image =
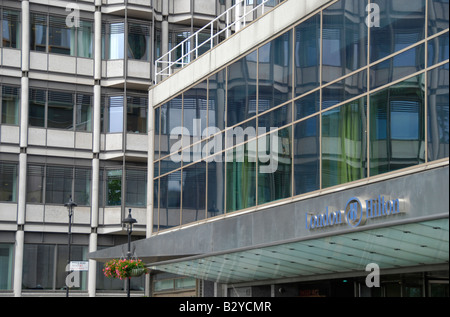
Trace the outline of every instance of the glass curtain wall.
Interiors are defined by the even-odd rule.
[[[449,62],[448,0],[370,1],[380,7],[380,25],[368,28],[366,3],[358,0],[340,0],[324,8],[253,50],[169,101],[155,108],[157,126],[155,140],[158,145],[155,157],[155,230],[162,230],[202,220],[200,213],[208,218],[281,200],[439,160],[449,158],[449,104],[448,100]],[[194,129],[189,120],[199,118],[203,128],[204,121],[201,111],[194,111],[193,105],[203,105],[206,99],[207,127],[200,138],[183,138],[183,133],[174,133],[174,127]]]

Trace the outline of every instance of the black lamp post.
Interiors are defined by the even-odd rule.
[[[63,205],[68,209],[69,220],[68,239],[68,270],[67,275],[68,277],[71,272],[70,272],[71,252],[71,231],[72,219],[74,207],[78,205],[72,201],[72,196],[70,196],[69,201]],[[70,286],[66,285],[66,297],[69,297],[69,287]]]
[[[133,224],[137,222],[137,220],[131,217],[131,209],[129,209],[129,213],[127,218],[123,219],[122,222],[125,226],[126,225],[128,236],[128,246],[127,259],[130,260],[131,258],[131,236],[133,225]],[[127,286],[127,297],[130,297],[130,277],[128,277]]]

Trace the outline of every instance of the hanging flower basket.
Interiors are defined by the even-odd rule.
[[[118,259],[114,259],[104,264],[103,272],[106,277],[123,279],[133,277],[138,277],[144,274],[148,274],[149,270],[145,267],[143,262],[139,259],[135,260]]]

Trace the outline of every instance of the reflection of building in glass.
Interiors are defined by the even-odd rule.
[[[150,105],[154,107],[155,126],[154,135],[152,202],[153,237],[136,243],[148,257],[163,254],[150,245],[164,245],[166,258],[148,261],[152,268],[195,278],[232,296],[253,293],[268,296],[297,296],[303,294],[365,296],[430,296],[448,294],[448,197],[442,190],[448,190],[448,75],[448,1],[433,0],[395,1],[370,1],[380,9],[376,22],[368,28],[368,3],[355,0],[315,1],[316,8],[302,13],[295,1],[286,1],[252,27],[245,29],[192,64],[150,90]],[[388,272],[380,289],[372,290],[365,286],[361,264],[381,263]],[[267,167],[266,154],[259,149],[271,149],[271,135],[277,136],[276,155],[277,169],[271,173],[261,173],[261,167]],[[340,214],[355,232],[351,232],[348,225],[330,226],[328,221]],[[258,132],[241,138],[228,138],[238,129]],[[417,280],[417,276],[439,277],[440,285]],[[360,211],[349,213],[349,201],[361,201]],[[322,216],[313,233],[304,219],[317,219]],[[99,259],[118,250],[111,249],[91,255]],[[286,21],[274,26],[271,19],[276,15],[286,17]],[[381,201],[397,204],[395,215]],[[201,122],[202,137],[195,133],[194,122]],[[187,128],[184,134],[172,130],[179,126]],[[377,217],[364,216],[365,212],[374,213],[381,209]],[[341,276],[351,277],[351,283],[343,284]],[[396,278],[408,287],[393,285]],[[199,148],[206,149],[200,156],[195,156]],[[194,74],[193,69],[201,70],[202,74]],[[425,235],[429,244],[420,241]],[[286,288],[286,292],[274,291]]]

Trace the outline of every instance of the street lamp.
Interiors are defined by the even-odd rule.
[[[68,278],[70,274],[71,250],[71,231],[72,219],[74,207],[78,205],[72,201],[72,196],[70,196],[69,201],[63,205],[68,209],[69,220],[68,239],[68,269],[67,276]],[[66,297],[69,297],[69,285],[66,285]]]
[[[131,258],[131,236],[133,225],[133,224],[137,222],[137,220],[131,217],[131,209],[130,207],[128,217],[122,220],[122,224],[123,224],[126,226],[128,235],[128,246],[127,259],[130,260]],[[130,297],[130,277],[128,277],[127,286],[127,297]]]

